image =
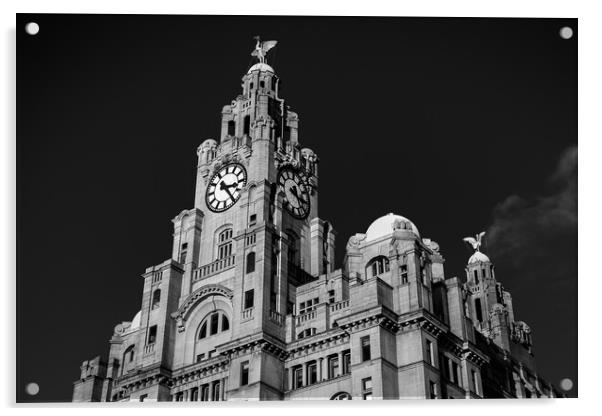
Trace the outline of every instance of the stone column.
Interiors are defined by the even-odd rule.
[[[304,387],[307,386],[307,362],[302,364],[302,384]]]
[[[318,362],[318,382],[319,382],[325,379],[323,378],[322,373],[323,375],[322,369],[322,365],[324,361],[324,358],[320,357],[320,359]]]
[[[208,401],[213,401],[213,381],[210,381],[208,384],[209,389],[208,396]]]

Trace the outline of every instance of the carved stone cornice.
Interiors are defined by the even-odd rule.
[[[287,355],[285,344],[273,337],[265,333],[258,333],[236,341],[223,344],[217,347],[218,353],[223,356],[227,356],[233,358],[256,352],[266,352],[280,359],[284,360]]]
[[[471,362],[480,367],[485,364],[489,363],[490,361],[489,357],[484,353],[479,350],[475,345],[467,341],[463,344],[463,355],[466,360]]]
[[[332,347],[346,343],[349,341],[349,333],[341,330],[334,329],[329,331],[324,336],[315,336],[292,343],[287,352],[287,359],[292,359],[313,353],[317,351],[325,350]]]

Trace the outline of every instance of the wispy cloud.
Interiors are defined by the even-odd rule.
[[[518,268],[531,264],[535,261],[545,261],[545,268],[548,272],[555,269],[554,263],[564,261],[554,257],[564,252],[570,256],[576,257],[577,213],[577,146],[572,146],[563,152],[554,172],[548,177],[547,192],[536,197],[527,199],[517,195],[511,195],[495,207],[493,215],[493,222],[487,233],[487,242],[488,248],[496,262],[502,262],[511,268]],[[566,268],[566,263],[556,267],[557,273]],[[570,267],[576,264],[576,258],[569,259]]]

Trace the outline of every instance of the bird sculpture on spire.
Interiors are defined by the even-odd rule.
[[[482,238],[485,234],[485,231],[478,233],[475,237],[477,238],[469,237],[465,237],[462,241],[468,242],[473,248],[476,252],[480,252],[480,247],[482,243]]]
[[[257,42],[255,48],[251,54],[252,56],[256,56],[261,64],[265,63],[265,56],[269,50],[276,46],[277,42],[276,40],[262,41],[260,40],[260,36],[255,36],[254,38]]]

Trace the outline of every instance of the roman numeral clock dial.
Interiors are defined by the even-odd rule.
[[[284,204],[286,209],[295,217],[299,219],[305,219],[309,215],[310,207],[310,200],[309,189],[304,174],[289,167],[285,167],[279,172],[278,179],[278,187],[284,192],[285,196]]]
[[[242,190],[246,184],[247,180],[247,176],[246,171],[242,165],[238,164],[230,164],[223,167],[212,176],[206,191],[206,203],[209,209],[214,212],[222,212],[230,208],[237,202],[241,195]]]

